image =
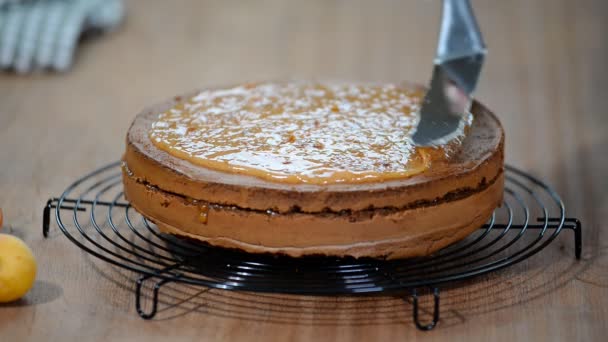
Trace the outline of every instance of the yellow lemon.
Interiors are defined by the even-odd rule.
[[[0,234],[0,302],[9,302],[17,300],[27,293],[31,288],[34,282],[37,268],[35,259],[33,254],[29,247],[21,240],[15,236],[4,234]]]

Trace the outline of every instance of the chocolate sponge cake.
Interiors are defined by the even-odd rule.
[[[397,258],[428,255],[465,237],[485,223],[503,199],[504,134],[498,119],[480,103],[474,103],[469,120],[458,138],[443,147],[422,148],[412,145],[411,135],[417,124],[417,111],[424,92],[419,88],[405,84],[327,84],[287,82],[250,84],[228,88],[206,90],[184,95],[145,110],[136,117],[128,132],[123,164],[124,194],[135,209],[157,225],[160,231],[200,240],[216,246],[241,249],[248,252],[285,254],[296,257],[310,255]]]

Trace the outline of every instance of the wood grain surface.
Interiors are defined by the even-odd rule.
[[[507,134],[507,161],[548,181],[562,195],[569,216],[578,216],[584,224],[583,260],[575,261],[571,235],[565,234],[540,254],[505,271],[442,290],[442,322],[433,332],[419,332],[413,327],[410,306],[397,297],[302,297],[228,292],[173,285],[163,288],[161,310],[153,321],[140,320],[135,311],[133,289],[136,275],[93,260],[75,247],[52,225],[50,239],[41,238],[41,210],[48,197],[59,195],[77,176],[121,157],[127,125],[142,107],[193,88],[251,80],[287,78],[425,82],[429,79],[439,20],[439,1],[355,0],[264,1],[128,0],[128,19],[118,31],[82,42],[72,71],[64,74],[43,73],[27,76],[0,73],[0,206],[4,211],[4,230],[24,238],[33,249],[40,266],[35,286],[20,302],[0,305],[0,341],[213,341],[220,340],[243,341],[403,341],[407,340],[498,341],[538,340],[601,341],[608,335],[608,163],[608,38],[608,2],[601,0],[549,0],[473,1],[490,51],[477,96],[500,116]]]

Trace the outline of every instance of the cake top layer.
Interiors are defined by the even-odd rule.
[[[206,90],[177,104],[159,115],[149,130],[149,138],[156,147],[174,156],[213,170],[250,175],[275,182],[298,184],[304,183],[315,184],[360,183],[406,178],[424,171],[430,166],[434,153],[414,146],[411,137],[418,121],[417,113],[424,93],[421,89],[391,84],[328,84],[292,82],[288,83],[260,83],[222,89]]]

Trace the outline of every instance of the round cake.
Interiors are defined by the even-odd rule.
[[[160,231],[199,240],[214,246],[240,249],[248,252],[283,254],[295,257],[314,255],[390,258],[425,256],[466,237],[485,223],[503,198],[504,133],[499,121],[488,109],[476,102],[457,137],[444,146],[419,148],[411,141],[425,89],[407,84],[329,84],[309,82],[267,82],[204,90],[181,96],[149,108],[137,115],[128,132],[123,164],[124,195],[135,209],[158,226]]]

